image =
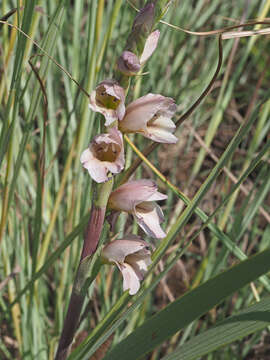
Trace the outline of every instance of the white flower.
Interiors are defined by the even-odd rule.
[[[106,119],[105,126],[108,126],[115,121],[119,119],[120,121],[123,117],[125,112],[125,90],[114,80],[107,79],[101,82],[96,88],[90,95],[90,101],[89,106],[93,111],[102,113]]]
[[[167,199],[167,195],[158,192],[156,184],[150,180],[141,179],[141,180],[130,181],[122,185],[111,193],[108,204],[110,208],[120,211],[125,211],[132,214],[139,225],[149,236],[157,238],[162,238],[166,236],[166,234],[161,227],[159,223],[163,222],[164,218],[161,208],[155,203],[155,201]]]
[[[144,136],[154,141],[164,143],[176,143],[178,139],[172,134],[175,129],[175,125],[171,118],[174,114],[176,110],[176,105],[173,99],[156,94],[152,94],[150,93],[134,101],[127,106],[124,118],[119,123],[119,129],[125,133],[140,133]]]
[[[123,277],[123,290],[129,290],[129,294],[132,295],[136,294],[140,287],[140,282],[144,276],[147,271],[147,267],[151,264],[151,252],[147,243],[139,238],[134,236],[129,236],[124,239],[119,240],[115,240],[109,243],[104,247],[101,255],[104,261],[111,263],[115,263],[121,272]]]
[[[119,173],[124,167],[125,160],[124,155],[124,149],[122,136],[121,132],[114,128],[110,128],[106,134],[101,134],[94,137],[88,148],[82,154],[80,160],[83,165],[88,171],[90,175],[96,182],[101,183],[107,181],[108,179],[107,173],[110,172],[113,174]]]

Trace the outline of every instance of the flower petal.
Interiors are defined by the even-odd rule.
[[[162,95],[158,95],[149,93],[149,94],[139,98],[131,103],[127,106],[125,115],[123,119],[119,124],[120,130],[126,131],[133,132],[146,130],[147,123],[155,114],[158,111],[162,108],[162,102],[164,98]]]
[[[145,63],[152,54],[156,48],[157,46],[160,34],[159,30],[156,30],[149,35],[145,43],[144,49],[142,54],[140,58],[140,63],[143,64]]]
[[[107,126],[109,125],[118,119],[116,111],[112,109],[108,109],[104,107],[98,105],[96,101],[96,92],[95,90],[90,94],[89,107],[89,108],[95,112],[99,112],[100,113],[104,116],[106,120],[105,125]]]
[[[146,248],[147,247],[148,249],[148,244],[142,240],[138,238],[139,239],[121,239],[112,241],[106,245],[105,246],[102,251],[102,256],[108,260],[110,262],[124,263],[126,257],[131,254],[136,253]]]
[[[157,191],[158,192],[156,192],[151,196],[146,200],[148,201],[157,201],[164,200],[168,198],[168,196]]]
[[[140,281],[141,280],[142,280],[147,271],[149,264],[150,266],[152,262],[151,260],[150,251],[147,251],[146,249],[146,253],[144,255],[140,253],[141,254],[132,254],[127,257],[125,261],[126,261],[126,263],[130,264],[136,273]]]
[[[164,221],[164,218],[163,213],[160,207],[154,203],[152,202],[144,202],[136,206],[134,214],[135,218],[137,221],[140,227],[150,236],[156,238],[163,238],[167,235],[166,234],[163,230],[160,225],[160,223]]]
[[[174,135],[168,131],[166,131],[166,130],[153,127],[149,127],[147,133],[144,133],[144,136],[154,141],[161,143],[175,144],[178,140],[178,138]]]
[[[143,280],[144,275],[147,271],[147,267],[151,264],[151,252],[148,243],[133,235],[125,236],[125,239],[115,240],[106,245],[103,249],[101,255],[104,263],[113,263],[117,265],[122,274],[123,278],[123,287],[124,291],[128,289],[131,295],[135,294],[139,290],[140,284],[140,280]]]
[[[100,183],[104,182],[108,180],[107,173],[107,167],[98,160],[94,158],[90,150],[91,149],[86,149],[82,154],[80,159],[83,164],[83,167],[87,169],[92,179],[99,183]]]
[[[110,206],[114,209],[119,210],[130,212],[134,210],[134,206],[139,203],[147,200],[151,197],[155,196],[157,194],[161,194],[157,192],[157,185],[153,181],[149,180],[142,179],[140,180],[130,181],[122,185],[111,193],[109,201]]]
[[[94,158],[94,157],[92,153],[88,147],[86,150],[85,149],[81,155],[80,160],[84,167],[85,167],[85,163],[86,164]]]
[[[91,92],[89,102],[90,100],[89,106],[93,111],[102,113],[106,119],[105,126],[107,126],[119,119],[121,120],[123,118],[125,111],[125,107],[124,103],[125,99],[125,90],[114,80],[108,79],[103,81],[97,86],[95,90]]]
[[[172,98],[165,97],[161,95],[148,94],[136,100],[127,106],[126,113],[123,119],[119,124],[120,131],[128,133],[133,132],[142,133],[142,135],[155,141],[163,143],[177,143],[177,138],[172,133],[175,129],[175,125],[171,118],[175,112],[177,107]]]
[[[109,171],[114,174],[119,173],[124,167],[125,162],[123,140],[121,132],[114,128],[110,128],[106,134],[100,134],[94,137],[88,148],[82,154],[80,159],[83,165],[88,171],[90,175],[95,181],[99,183],[104,182],[108,180],[107,174]]]
[[[125,264],[119,264],[119,267],[121,271],[123,278],[123,289],[124,291],[129,290],[129,294],[132,295],[136,294],[138,291],[140,287],[140,280],[137,275],[133,268],[128,264],[124,263]]]
[[[178,138],[172,134],[176,127],[174,123],[168,116],[172,116],[170,110],[168,110],[167,113],[168,114],[160,115],[155,119],[147,124],[147,133],[144,134],[144,136],[149,138],[155,141],[163,143],[176,143],[178,140]]]

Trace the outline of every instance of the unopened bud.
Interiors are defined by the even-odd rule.
[[[120,71],[125,75],[129,76],[134,75],[139,71],[141,66],[138,57],[133,53],[129,51],[124,51],[117,61],[117,66],[119,71]]]
[[[155,9],[155,5],[154,3],[150,3],[140,10],[140,11],[136,17],[133,24],[133,29],[134,31],[137,27],[141,27],[148,33],[147,36],[150,33],[154,24]]]

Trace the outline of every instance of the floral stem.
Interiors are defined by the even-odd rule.
[[[93,202],[89,220],[84,237],[84,242],[80,261],[74,282],[71,296],[60,339],[56,355],[54,360],[65,360],[69,354],[74,336],[78,325],[79,319],[85,296],[86,291],[94,279],[101,265],[100,261],[96,261],[93,257],[98,246],[100,237],[103,227],[107,204],[113,185],[113,178],[102,184],[97,184],[95,193],[97,194]]]

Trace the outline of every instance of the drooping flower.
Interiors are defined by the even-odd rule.
[[[166,233],[161,228],[160,224],[164,219],[163,213],[160,207],[155,202],[155,201],[167,199],[167,195],[158,192],[156,184],[150,180],[141,179],[128,182],[119,187],[111,193],[108,204],[111,209],[125,211],[133,215],[139,225],[149,236],[157,238],[162,238],[166,236]]]
[[[100,134],[94,137],[88,148],[89,149],[84,150],[81,156],[80,160],[83,165],[88,171],[90,175],[96,182],[100,183],[104,182],[108,180],[108,172],[111,172],[113,174],[119,173],[124,167],[125,160],[124,155],[124,149],[122,136],[121,132],[114,128],[110,128],[106,134]]]
[[[123,88],[114,80],[107,79],[101,82],[96,88],[90,95],[90,101],[89,106],[93,111],[102,113],[106,119],[105,126],[108,126],[115,121],[119,119],[120,121],[123,117],[125,112],[125,92]]]
[[[154,51],[156,49],[160,33],[158,29],[149,35],[145,43],[143,51],[139,59],[133,52],[125,50],[118,59],[117,64],[118,70],[122,72],[124,74],[128,76],[136,75]]]
[[[176,143],[178,139],[172,134],[175,129],[175,125],[171,118],[174,114],[177,108],[174,99],[157,94],[152,94],[150,93],[134,101],[127,106],[124,118],[119,123],[119,129],[125,133],[140,133],[144,136],[154,141],[162,143]]]
[[[109,243],[103,248],[101,256],[102,256],[104,262],[109,263],[115,263],[121,272],[123,277],[123,290],[129,290],[129,294],[132,295],[136,294],[140,286],[140,282],[144,276],[147,271],[147,267],[151,264],[151,252],[149,248],[149,244],[139,238],[135,236],[128,236],[123,239],[119,240],[115,240]]]

